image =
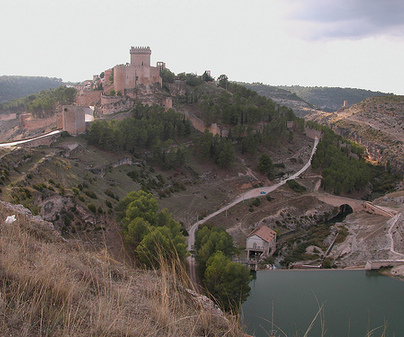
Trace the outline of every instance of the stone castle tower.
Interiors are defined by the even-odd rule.
[[[122,65],[118,65],[114,67],[114,91],[124,94],[126,89],[132,89],[140,87],[138,86],[143,86],[147,87],[156,83],[162,86],[162,79],[160,75],[160,67],[154,67],[150,66],[151,51],[150,47],[131,47],[130,52],[130,64]]]

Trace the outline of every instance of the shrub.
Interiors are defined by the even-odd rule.
[[[83,192],[89,197],[93,199],[97,199],[97,196],[93,191],[87,190]]]
[[[95,214],[97,210],[95,205],[91,203],[89,203],[88,205],[87,203],[87,208],[92,212]]]

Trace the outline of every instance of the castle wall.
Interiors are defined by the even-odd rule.
[[[19,126],[21,129],[30,130],[34,130],[47,127],[53,124],[57,124],[57,115],[52,116],[48,118],[38,119],[33,119],[31,114],[20,114],[19,117]]]
[[[100,102],[102,91],[100,90],[93,90],[89,91],[85,91],[81,94],[77,96],[76,102],[78,105],[87,106],[94,106],[98,103]]]
[[[127,66],[123,65],[118,65],[114,67],[114,89],[116,92],[120,91],[123,95],[125,88],[126,70]]]

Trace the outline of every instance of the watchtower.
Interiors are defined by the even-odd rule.
[[[150,62],[151,50],[149,46],[145,47],[134,47],[132,46],[130,50],[131,60],[130,64],[139,67],[150,67]]]

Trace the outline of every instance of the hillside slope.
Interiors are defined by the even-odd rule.
[[[62,79],[55,78],[27,76],[0,76],[0,103],[2,103],[14,99],[24,97],[33,93],[39,92],[39,91],[58,87],[63,85]]]
[[[318,113],[308,118],[310,119],[329,126],[337,133],[348,139],[355,141],[365,147],[368,153],[369,159],[385,164],[389,163],[397,172],[404,172],[404,150],[403,146],[404,140],[404,96],[382,96],[378,97],[369,98],[349,108],[340,110],[335,113]]]
[[[32,216],[29,211],[22,207],[0,202],[0,217],[2,224],[0,235],[0,266],[2,294],[0,304],[2,314],[0,320],[0,335],[5,336],[182,336],[244,336],[238,324],[225,316],[206,300],[204,301],[186,289],[188,282],[185,271],[175,266],[165,266],[159,273],[152,271],[136,270],[112,259],[107,250],[95,251],[78,240],[64,240],[51,224]],[[15,216],[15,221],[3,222],[9,216]]]
[[[239,83],[249,89],[256,91],[260,95],[264,96],[273,100],[278,104],[286,106],[291,109],[299,117],[304,117],[309,114],[315,113],[319,108],[298,96],[297,94],[289,90],[274,86],[267,85],[260,83]]]
[[[315,87],[293,86],[278,86],[278,88],[292,92],[305,101],[314,105],[325,111],[331,112],[340,109],[343,105],[346,100],[349,107],[350,106],[360,102],[366,98],[378,96],[385,96],[390,94],[361,89],[332,87]]]

